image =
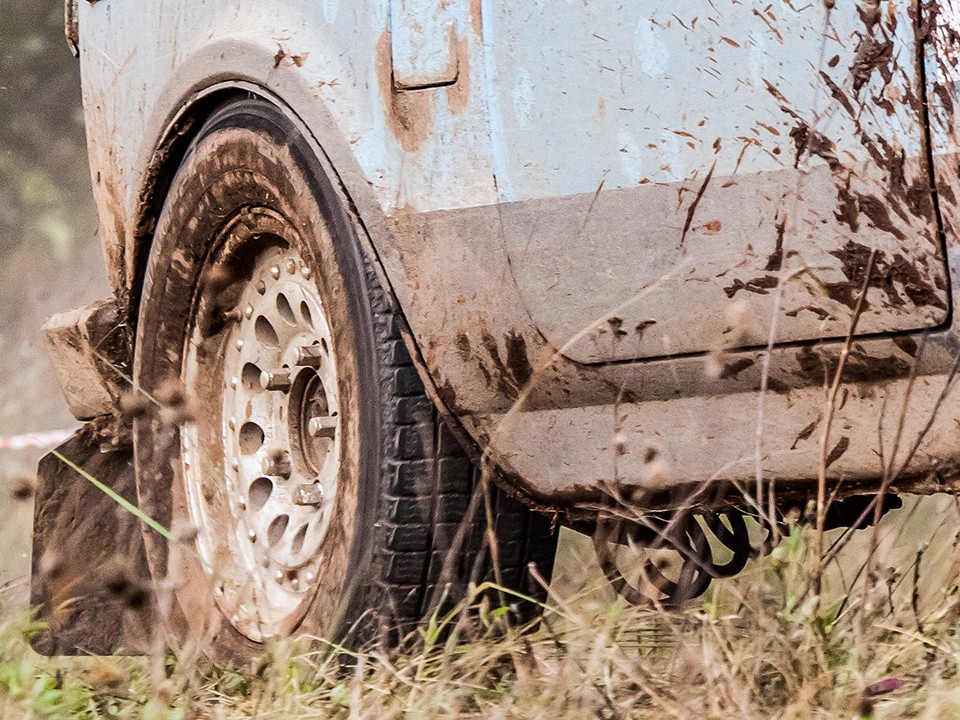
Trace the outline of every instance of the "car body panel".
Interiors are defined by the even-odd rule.
[[[178,135],[190,136],[194,109],[227,88],[257,94],[280,106],[310,137],[356,219],[361,241],[410,327],[405,336],[432,394],[475,444],[498,462],[511,485],[543,506],[563,507],[598,495],[613,457],[617,407],[630,406],[628,427],[655,428],[674,481],[712,476],[705,464],[734,468],[724,479],[752,482],[758,462],[730,466],[730,457],[767,457],[754,440],[767,408],[771,444],[790,459],[770,468],[777,478],[812,479],[822,458],[818,442],[792,442],[823,408],[823,387],[843,355],[855,389],[846,394],[845,413],[875,423],[894,412],[883,402],[918,377],[932,388],[949,377],[959,346],[948,308],[957,277],[947,278],[924,158],[926,140],[915,101],[888,111],[868,106],[861,119],[871,135],[900,144],[903,163],[879,161],[859,136],[813,64],[808,69],[816,90],[802,86],[800,69],[777,66],[793,116],[752,70],[750,44],[710,30],[726,61],[738,66],[759,108],[738,107],[715,135],[761,137],[763,146],[722,142],[716,153],[691,93],[654,129],[650,142],[676,149],[676,160],[645,185],[621,155],[611,101],[602,120],[594,94],[611,90],[606,79],[576,103],[560,102],[553,109],[598,130],[593,138],[565,137],[569,158],[538,122],[559,122],[531,104],[528,124],[514,136],[497,128],[517,87],[496,32],[519,6],[452,2],[420,25],[415,14],[431,12],[431,3],[259,2],[80,3],[77,18],[91,166],[108,268],[121,300],[135,299],[151,232],[151,196],[177,166],[166,150]],[[919,90],[909,57],[919,30],[912,3],[883,1],[880,30],[844,8],[836,82],[848,97],[845,72],[869,32],[892,34],[903,47],[889,85],[878,68],[863,83],[861,102]],[[879,251],[875,266],[892,286],[871,286],[855,342],[843,353],[854,316],[853,300],[867,273],[862,251],[842,270],[848,241]],[[631,51],[635,77],[651,81],[636,46],[683,29],[637,24],[642,13],[632,11],[620,44]],[[839,170],[816,142],[797,158],[788,132],[821,110],[827,115],[813,128],[833,142]],[[938,182],[951,181],[953,108],[942,108],[934,164]],[[854,477],[882,477],[875,457],[854,442],[831,470]],[[777,35],[791,32],[740,7],[735,29],[746,38],[765,38],[769,58]],[[909,471],[924,473],[956,460],[943,433]],[[857,230],[837,218],[838,176],[857,194]],[[564,0],[527,3],[532,18],[552,7],[576,40],[572,11]],[[740,424],[729,439],[703,431],[697,413],[709,409],[712,423]],[[793,219],[783,227],[782,265],[776,266],[778,209],[785,195]],[[889,183],[902,170],[899,189],[924,188],[913,210]],[[955,207],[945,204],[947,254],[955,254]],[[877,195],[893,209],[885,230],[868,198]],[[624,122],[645,158],[645,121]],[[939,395],[934,389],[915,395],[918,411],[928,411]],[[791,279],[789,260],[802,254],[811,271]],[[648,470],[635,464],[620,480],[641,485]],[[750,280],[758,273],[784,281],[783,290]],[[780,113],[777,133],[753,124]],[[960,418],[960,408],[947,393],[945,416]],[[702,135],[699,142],[680,135],[691,123]],[[815,15],[801,27],[818,30],[823,16]],[[703,448],[696,459],[683,452],[693,444]],[[685,239],[682,228],[699,194]],[[799,229],[814,217],[815,234]],[[775,3],[778,19],[790,3]]]
[[[580,362],[600,362],[708,351],[720,344],[733,303],[754,319],[746,345],[764,345],[775,323],[778,342],[844,337],[869,252],[878,251],[876,274],[856,333],[869,334],[937,326],[949,315],[946,273],[923,148],[923,96],[913,9],[908,2],[882,3],[871,18],[858,3],[746,3],[717,6],[708,0],[694,0],[679,6],[640,1],[627,14],[619,3],[492,3],[484,25],[485,43],[493,48],[495,71],[488,87],[494,160],[504,220],[503,231],[515,279],[538,327],[565,355]],[[798,269],[777,293],[781,268]],[[581,336],[582,330],[604,315],[612,320]]]

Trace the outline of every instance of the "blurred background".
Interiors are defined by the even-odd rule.
[[[61,0],[0,0],[0,364],[0,437],[75,426],[50,370],[39,329],[48,315],[110,295],[96,235],[96,221],[86,157],[78,62],[69,52],[63,35],[63,6]],[[0,450],[0,608],[21,603],[26,596],[32,503],[12,498],[16,484],[32,477],[42,451]]]

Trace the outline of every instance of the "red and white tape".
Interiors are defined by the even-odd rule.
[[[11,449],[16,450],[41,448],[39,449],[53,448],[67,440],[75,431],[75,429],[61,429],[55,430],[10,436],[0,436],[0,449]]]

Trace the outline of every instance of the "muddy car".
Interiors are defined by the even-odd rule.
[[[197,632],[212,652],[243,657],[270,638],[300,632],[345,638],[367,626],[402,628],[483,578],[525,598],[544,598],[560,525],[596,534],[598,550],[619,543],[673,547],[681,556],[679,575],[670,578],[648,564],[644,582],[627,583],[610,552],[599,553],[617,589],[633,599],[681,600],[744,566],[760,526],[773,535],[786,511],[810,505],[819,527],[863,525],[896,504],[897,492],[933,493],[956,488],[960,407],[954,388],[960,345],[952,305],[957,287],[958,155],[954,110],[960,19],[953,1],[886,0],[683,4],[476,0],[166,3],[66,0],[66,37],[80,58],[90,161],[102,245],[115,297],[50,319],[45,331],[65,397],[85,428],[42,463],[37,505],[34,597],[49,607],[71,587],[81,597],[38,643],[50,651],[117,647],[125,609],[64,580],[66,568],[111,568],[108,586],[179,633]],[[139,507],[151,524],[114,506],[92,479]],[[733,552],[723,564],[712,555],[717,541]]]

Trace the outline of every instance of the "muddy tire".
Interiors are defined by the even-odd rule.
[[[226,105],[213,114],[191,145],[173,181],[160,216],[145,275],[137,325],[134,380],[136,389],[159,404],[134,421],[138,497],[142,508],[189,540],[172,544],[150,529],[144,534],[151,572],[174,634],[198,640],[209,654],[240,660],[258,652],[267,638],[302,632],[358,642],[400,634],[430,611],[444,591],[456,599],[469,581],[493,576],[485,539],[486,515],[477,473],[429,401],[400,334],[400,325],[362,252],[343,199],[309,142],[286,117],[264,102],[249,98]],[[557,540],[547,520],[491,488],[502,584],[539,597],[543,589],[527,572],[530,562],[549,580]]]

